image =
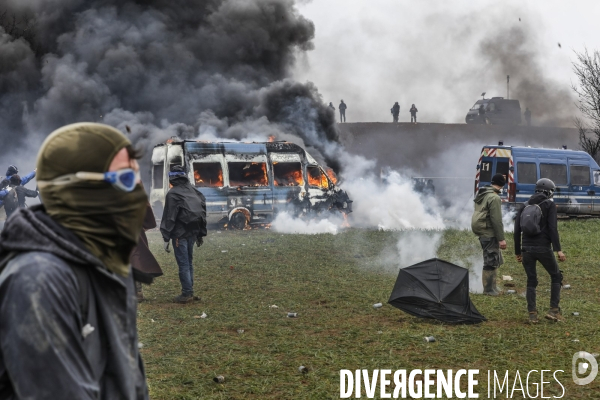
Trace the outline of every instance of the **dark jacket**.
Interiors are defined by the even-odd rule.
[[[43,210],[42,205],[26,209],[19,209],[6,223],[0,243],[0,258],[4,259],[7,254],[17,252],[16,256],[8,263],[0,275],[0,399],[148,399],[148,394],[143,365],[138,349],[136,322],[136,309],[137,303],[132,275],[121,277],[107,270],[99,260],[89,253],[74,234],[52,220]],[[82,281],[87,283],[87,308],[80,297]],[[95,329],[84,338],[81,329],[88,324]],[[75,268],[80,268],[84,278],[78,278]]]
[[[559,236],[557,228],[557,209],[555,204],[552,200],[544,201],[548,198],[542,193],[536,193],[530,198],[526,204],[522,204],[517,213],[514,226],[514,234],[515,254],[520,255],[522,251],[522,247],[544,247],[550,249],[551,244],[554,251],[561,251]],[[520,224],[521,213],[527,204],[538,204],[542,212],[541,233],[532,237],[522,232]]]
[[[391,113],[394,115],[398,115],[400,111],[400,107],[399,104],[395,104],[391,109]]]
[[[415,114],[419,111],[418,110],[417,108],[413,106],[413,108],[412,106],[410,110],[409,110],[412,115],[417,115]]]
[[[140,233],[138,244],[134,249],[130,257],[132,269],[133,268],[155,277],[162,276],[163,272],[156,259],[149,248],[149,243],[145,231],[151,229],[157,228],[156,220],[150,204],[147,204],[146,216],[145,217],[143,227]]]
[[[12,189],[14,191],[16,196],[18,208],[26,208],[26,197],[34,198],[38,196],[38,191],[28,189],[23,186],[17,186]],[[17,208],[8,207],[8,203],[6,201],[6,197],[4,197],[5,209],[7,216],[8,217],[14,213]],[[10,189],[7,196],[11,196]]]
[[[206,222],[206,204],[204,195],[193,187],[186,177],[180,176],[169,180],[173,186],[166,195],[165,202],[165,206],[160,228],[161,233],[165,242],[171,239],[184,238],[200,238],[207,235]]]
[[[475,209],[472,218],[472,230],[478,237],[494,237],[499,241],[505,240],[503,223],[502,221],[501,200],[496,189],[490,185],[480,188],[474,200],[475,204]]]

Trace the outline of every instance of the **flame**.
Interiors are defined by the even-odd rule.
[[[338,178],[337,180],[337,176],[335,173],[331,168],[327,168],[326,173],[330,180],[333,184],[337,184]]]
[[[219,165],[218,175],[215,180],[214,177],[212,180],[210,176],[202,177],[199,170],[195,166],[194,170],[194,174],[195,186],[206,187],[223,187],[223,174],[222,170]],[[204,175],[210,175],[208,172]]]
[[[262,162],[242,163],[244,166],[241,171],[237,167],[233,168],[231,164],[238,164],[237,163],[229,163],[230,179],[230,184],[232,187],[241,186],[268,186],[268,180],[266,163]],[[237,173],[241,172],[241,177],[237,176],[238,181],[232,178],[232,171],[238,171]]]
[[[274,142],[276,138],[275,135],[270,135],[268,139],[268,142]]]
[[[346,228],[350,228],[350,222],[349,224],[348,214],[344,212],[345,213],[342,213],[344,220],[341,226],[341,227]]]
[[[301,163],[282,163],[274,162],[274,186],[304,186],[304,180],[302,174],[301,167]]]

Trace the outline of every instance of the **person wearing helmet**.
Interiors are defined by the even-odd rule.
[[[534,194],[517,212],[514,227],[514,237],[515,253],[517,261],[522,263],[527,276],[526,298],[529,315],[529,321],[534,324],[538,322],[538,314],[536,304],[536,289],[538,284],[536,266],[538,260],[551,277],[550,309],[544,318],[554,321],[562,320],[559,305],[562,282],[562,274],[552,250],[556,252],[561,263],[567,259],[562,251],[557,226],[557,210],[552,198],[556,187],[553,181],[545,177],[537,181]]]
[[[473,233],[478,236],[483,252],[484,265],[482,273],[483,293],[487,295],[495,296],[499,294],[496,281],[497,275],[497,270],[503,263],[503,259],[501,251],[507,248],[505,238],[502,217],[500,192],[506,183],[505,175],[499,174],[492,176],[491,185],[480,188],[474,200],[475,204],[471,225]]]

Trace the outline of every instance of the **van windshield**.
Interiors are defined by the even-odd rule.
[[[321,169],[317,166],[309,166],[307,168],[308,176],[308,180],[309,186],[317,187],[325,189],[329,188],[327,177],[322,173]]]
[[[265,162],[228,162],[229,176],[229,182],[231,187],[242,186],[268,186],[267,168]]]

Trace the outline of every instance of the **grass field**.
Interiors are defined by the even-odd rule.
[[[520,295],[485,296],[473,294],[472,301],[489,322],[474,326],[453,326],[415,318],[386,304],[398,273],[381,254],[395,248],[400,236],[412,232],[383,232],[351,229],[337,235],[282,235],[271,231],[210,232],[203,247],[195,251],[195,291],[203,300],[186,306],[170,302],[180,289],[174,256],[163,251],[159,233],[150,232],[151,247],[166,274],[144,290],[148,300],[140,305],[138,315],[139,332],[152,399],[339,399],[340,369],[480,369],[480,398],[487,398],[487,370],[510,371],[511,388],[516,369],[524,375],[531,370],[565,370],[557,376],[566,389],[565,399],[600,399],[600,376],[588,386],[576,386],[571,379],[571,358],[577,350],[600,354],[599,329],[599,295],[598,265],[600,220],[559,222],[563,248],[568,259],[561,267],[572,290],[564,290],[561,304],[566,320],[563,324],[543,320],[536,326],[527,325],[526,300]],[[479,251],[477,240],[470,232],[450,230],[445,232],[437,255],[445,260],[467,258]],[[499,274],[512,275],[518,293],[524,291],[526,280],[522,267],[512,257],[512,236]],[[549,278],[539,267],[538,309],[546,311],[549,300]],[[563,390],[548,375],[544,396],[559,396]],[[225,382],[219,385],[211,380],[217,375],[225,376]],[[423,336],[436,336],[436,343],[424,343]],[[302,364],[310,369],[306,375],[297,370]],[[298,312],[298,318],[287,318],[287,312]],[[378,302],[385,303],[380,310],[371,306]],[[512,398],[524,398],[518,390]],[[198,318],[205,311],[207,318]],[[532,396],[536,387],[530,386]]]

